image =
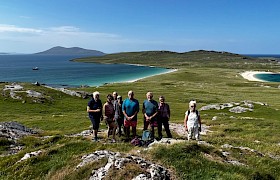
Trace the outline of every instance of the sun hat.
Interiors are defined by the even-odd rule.
[[[190,106],[195,106],[196,105],[196,101],[192,100],[189,102],[189,106],[192,107]]]

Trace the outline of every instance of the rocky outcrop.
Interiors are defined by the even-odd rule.
[[[267,156],[275,160],[279,160],[278,161],[280,160],[280,156],[278,155],[274,155],[271,153],[266,154],[251,148],[247,147],[239,146],[240,147],[236,146],[233,146],[229,144],[225,144],[221,146],[221,148],[226,149],[238,149],[244,152],[248,152],[253,153],[260,157],[264,157]],[[231,153],[226,153],[229,154]]]
[[[259,102],[255,102],[247,100],[246,100],[239,103],[233,102],[229,103],[215,104],[207,105],[200,108],[200,111],[215,109],[216,110],[221,110],[226,108],[230,108],[229,111],[232,112],[237,113],[241,113],[249,111],[253,111],[254,108],[254,104],[263,105],[263,106],[267,106],[267,104],[265,103]],[[215,120],[216,118],[212,119]]]
[[[56,88],[48,86],[43,86],[45,87],[59,91],[69,95],[74,96],[80,97],[84,99],[91,97],[92,97],[92,94],[84,91],[79,91],[69,90],[65,88]]]
[[[3,96],[9,96],[14,99],[21,100],[23,100],[24,103],[26,98],[22,95],[22,93],[26,93],[26,97],[31,99],[34,102],[39,103],[43,103],[47,100],[52,100],[51,98],[47,98],[43,93],[32,90],[24,90],[24,87],[18,84],[14,83],[10,85],[5,85],[4,89],[3,90]],[[71,90],[64,88],[55,88],[48,86],[44,86],[44,87],[56,90],[62,92],[71,96],[75,96],[80,97],[85,99],[88,98],[92,97],[92,94],[84,91],[77,91]],[[41,85],[37,82],[33,85],[39,86]]]
[[[24,157],[21,158],[18,162],[24,161],[30,158],[36,156],[40,156],[38,155],[42,154],[42,150],[37,151],[28,153],[25,154]]]
[[[127,163],[139,165],[138,166],[147,172],[144,174],[140,174],[136,177],[132,179],[144,179],[148,180],[159,179],[170,179],[170,174],[168,170],[162,166],[154,163],[150,161],[144,159],[144,158],[128,154],[122,154],[118,152],[115,152],[104,150],[100,151],[96,151],[93,153],[86,155],[82,157],[82,162],[76,166],[77,169],[82,167],[92,162],[95,162],[103,158],[108,158],[108,161],[106,165],[96,170],[93,170],[91,175],[90,180],[101,179],[105,179],[109,171],[113,169],[120,169],[124,167]]]
[[[29,135],[37,134],[37,132],[22,125],[22,124],[15,122],[0,122],[0,138],[5,139],[6,139],[7,142],[5,146],[7,146],[7,152],[3,154],[5,155],[9,155],[18,153],[19,151],[23,149],[23,146],[18,145],[17,142],[18,139]],[[2,154],[1,156],[3,156]]]
[[[35,134],[37,134],[37,132],[33,130],[28,128],[21,124],[17,122],[0,122],[0,137],[3,137],[8,139],[9,140],[16,140],[24,136]]]
[[[170,126],[170,130],[176,133],[180,136],[185,137],[187,137],[187,131],[186,131],[184,126],[183,124],[171,123],[168,125]],[[205,125],[206,124],[202,124],[201,130],[200,134],[202,135],[206,135],[208,133],[213,131],[209,130],[210,127]]]
[[[234,107],[228,110],[231,112],[236,113],[243,113],[249,111],[253,111],[253,109],[241,107],[242,106],[236,106],[238,107]]]
[[[10,85],[5,85],[4,89],[3,90],[3,95],[5,96],[9,96],[14,99],[20,100],[24,100],[24,97],[23,98],[22,93],[26,93],[26,97],[31,98],[33,102],[37,103],[41,103],[45,102],[46,99],[42,93],[34,91],[35,90],[24,90],[24,87],[18,84],[14,84],[14,83]],[[22,101],[24,102],[26,101]]]

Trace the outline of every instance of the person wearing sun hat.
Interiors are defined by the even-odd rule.
[[[194,138],[197,140],[200,140],[201,122],[200,114],[199,113],[197,109],[196,111],[196,101],[192,100],[189,103],[189,111],[188,109],[185,113],[185,117],[184,122],[185,129],[188,133],[187,137],[189,141],[190,140]]]

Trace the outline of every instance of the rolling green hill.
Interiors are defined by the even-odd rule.
[[[125,98],[128,91],[132,89],[140,103],[144,102],[146,91],[152,91],[156,100],[160,95],[164,95],[171,109],[171,123],[183,124],[184,113],[187,109],[189,100],[194,99],[198,102],[198,108],[208,105],[234,103],[243,106],[244,102],[251,102],[254,106],[252,111],[241,113],[230,112],[228,108],[218,110],[214,109],[201,111],[202,123],[212,130],[201,138],[211,146],[194,142],[179,143],[171,146],[162,145],[144,152],[142,147],[135,147],[118,139],[117,144],[104,143],[105,137],[101,143],[92,143],[90,139],[81,137],[71,138],[65,135],[76,133],[89,128],[90,123],[86,111],[87,99],[69,96],[57,91],[40,86],[23,83],[25,90],[30,89],[43,93],[46,98],[44,103],[36,103],[29,97],[19,100],[14,100],[4,93],[0,96],[0,122],[13,121],[19,122],[30,128],[40,130],[38,135],[23,138],[18,142],[25,147],[20,153],[8,156],[0,157],[0,179],[89,179],[92,169],[98,169],[102,164],[106,164],[106,159],[101,160],[82,169],[75,169],[81,157],[96,150],[110,150],[116,152],[136,154],[154,162],[157,162],[170,170],[174,179],[280,179],[280,125],[279,121],[280,111],[279,83],[261,82],[251,82],[240,76],[241,72],[252,70],[279,72],[280,66],[278,62],[247,57],[241,55],[224,52],[206,51],[196,51],[181,53],[162,51],[152,51],[148,52],[133,52],[110,54],[100,57],[92,57],[76,59],[75,61],[91,63],[121,63],[138,64],[179,69],[175,72],[146,78],[133,83],[118,83],[95,87],[78,88],[73,90],[92,92],[98,90],[101,94],[101,99],[104,103],[107,94],[116,91]],[[111,179],[123,179],[139,172],[134,166],[125,171],[117,171],[113,168],[110,175]],[[26,153],[43,149],[43,154],[25,161],[17,163]],[[7,141],[1,138],[1,151],[3,155],[10,145]],[[143,126],[141,112],[139,115],[138,134],[141,134]],[[52,137],[46,140],[38,138],[47,135]],[[175,138],[185,139],[173,132]],[[102,122],[101,129],[106,129],[106,125]],[[1,83],[2,90],[7,83]],[[241,165],[233,165],[234,161]]]

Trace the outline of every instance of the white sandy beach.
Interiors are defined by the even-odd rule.
[[[150,77],[164,74],[171,73],[177,71],[177,69],[169,69],[169,71],[157,74],[152,74],[154,75],[147,76],[140,78],[128,81],[125,82],[135,82],[142,79]],[[150,67],[152,67],[151,65]]]
[[[272,72],[268,72],[256,71],[247,71],[239,74],[241,75],[241,76],[246,79],[250,81],[254,81],[267,82],[265,81],[257,78],[253,75],[260,74],[273,74]]]

